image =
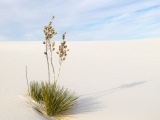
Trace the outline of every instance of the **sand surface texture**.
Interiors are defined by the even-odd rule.
[[[160,120],[160,40],[142,40],[138,41],[128,41],[84,42],[67,42],[70,49],[67,60],[63,64],[61,73],[58,83],[68,88],[75,91],[79,97],[78,104],[74,110],[67,112],[70,115],[64,116],[62,120],[134,120]],[[40,42],[0,42],[0,120],[48,120],[49,118],[43,116],[32,108],[26,101],[25,95],[27,94],[27,88],[25,74],[25,65],[28,65],[28,79],[40,81],[43,80],[47,80],[47,67],[45,55],[43,54],[45,49],[44,45]],[[55,66],[58,65],[56,60]],[[57,60],[57,55],[54,59]]]

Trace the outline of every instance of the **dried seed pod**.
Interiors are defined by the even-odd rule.
[[[44,52],[45,55],[47,55],[47,52]]]
[[[52,38],[54,36],[51,34],[50,33],[49,38]]]
[[[66,58],[63,58],[63,62],[65,59]]]
[[[54,19],[54,16],[52,16],[52,19]]]
[[[59,54],[58,50],[56,53]]]
[[[43,44],[45,44],[45,41],[43,41]]]
[[[56,32],[52,29],[51,32],[53,34]]]
[[[52,51],[56,50],[54,49],[56,48],[52,48]]]
[[[44,26],[44,30],[47,30],[47,26]]]
[[[66,31],[62,36],[63,41],[65,38]]]
[[[55,42],[52,42],[52,47],[55,46]]]
[[[51,26],[52,22],[49,22],[49,26]]]
[[[62,37],[63,41],[65,38],[64,34]]]
[[[51,30],[52,28],[52,26],[48,26],[48,30]]]
[[[66,44],[66,41],[63,41],[63,44]]]
[[[65,45],[64,48],[67,48],[67,45]]]

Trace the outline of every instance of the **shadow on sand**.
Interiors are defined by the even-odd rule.
[[[147,82],[148,81],[142,81],[140,82],[135,82],[127,84],[123,84],[117,87],[110,89],[106,90],[93,93],[83,95],[79,96],[78,102],[77,102],[76,106],[72,109],[66,112],[61,113],[61,115],[59,115],[55,116],[55,120],[69,120],[69,118],[74,117],[75,114],[84,114],[89,112],[93,112],[101,109],[105,107],[104,106],[99,100],[98,102],[98,98],[111,94],[118,92],[122,90],[131,88],[136,87],[143,84]]]
[[[66,112],[69,114],[80,114],[88,112],[93,112],[104,107],[101,102],[97,100],[98,98],[111,94],[118,92],[122,90],[131,88],[136,87],[143,84],[147,82],[148,81],[142,81],[140,82],[135,82],[127,84],[123,84],[117,87],[110,89],[106,90],[93,93],[83,95],[79,96],[79,99],[77,104],[75,108],[69,111]]]

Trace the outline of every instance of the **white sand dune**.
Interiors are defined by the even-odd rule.
[[[71,50],[66,61],[63,65],[61,75],[58,83],[75,91],[79,97],[80,96],[78,104],[75,109],[68,112],[70,115],[63,117],[69,120],[160,120],[160,49],[160,39],[155,40],[114,41],[88,42],[67,42]],[[48,118],[44,117],[33,109],[31,105],[26,102],[25,97],[27,90],[25,75],[25,65],[28,65],[28,77],[30,81],[35,80],[39,81],[43,80],[47,80],[47,72],[46,59],[43,53],[44,51],[44,45],[40,42],[0,42],[0,114],[0,120],[47,120]],[[57,63],[55,63],[56,67]]]

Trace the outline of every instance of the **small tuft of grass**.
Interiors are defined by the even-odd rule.
[[[44,106],[46,114],[49,116],[53,116],[65,111],[66,111],[74,107],[75,104],[78,97],[75,96],[74,92],[71,92],[67,89],[63,87],[61,87],[53,83],[53,84],[46,83],[42,82],[40,83],[33,81],[30,84],[30,97],[42,106]]]

